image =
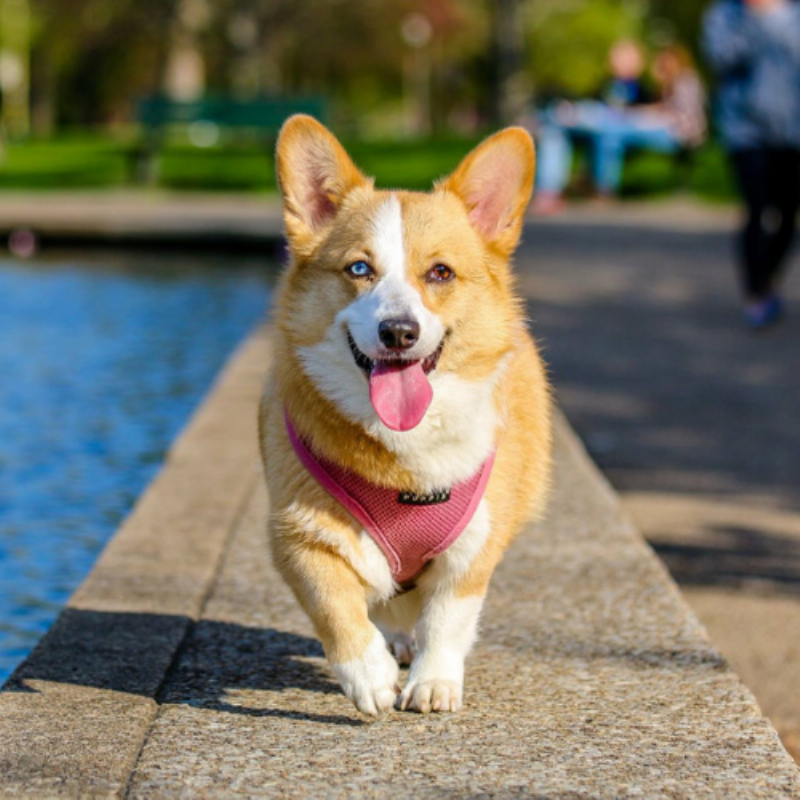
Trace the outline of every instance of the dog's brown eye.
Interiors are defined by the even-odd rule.
[[[364,261],[358,261],[351,264],[345,269],[345,273],[349,275],[350,277],[358,279],[371,278],[374,274],[373,269]]]
[[[455,272],[449,267],[443,264],[436,264],[427,274],[425,279],[429,282],[435,282],[442,283],[451,281],[455,276]]]

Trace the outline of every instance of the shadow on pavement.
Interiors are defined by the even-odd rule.
[[[683,585],[753,586],[758,583],[780,588],[783,593],[791,593],[800,597],[800,542],[785,537],[775,536],[752,528],[732,526],[724,527],[712,527],[710,540],[693,543],[665,542],[651,536],[650,542],[677,581]]]
[[[70,684],[155,698],[164,703],[186,703],[198,708],[255,716],[280,716],[331,724],[362,725],[363,721],[342,715],[322,715],[270,708],[250,708],[229,702],[230,693],[242,690],[281,692],[296,690],[336,695],[342,692],[326,671],[321,645],[317,640],[287,632],[211,621],[192,624],[188,618],[175,615],[120,613],[67,609],[28,659],[8,680],[3,691],[36,692],[36,681]],[[172,663],[180,648],[180,657]]]
[[[204,621],[194,624],[182,616],[67,609],[26,662],[13,674],[2,691],[32,694],[48,690],[46,684],[62,684],[137,695],[157,700],[160,704],[187,705],[196,709],[256,717],[277,717],[333,725],[358,726],[368,723],[354,715],[307,712],[307,693],[341,696],[341,689],[330,675],[320,643],[312,638],[270,628],[263,629],[224,622]],[[543,619],[540,630],[517,642],[512,631],[507,632],[509,655],[518,655],[521,649],[536,654],[537,660],[561,665],[622,662],[631,670],[669,667],[690,671],[727,669],[726,661],[706,642],[665,647],[643,638],[633,645],[623,637],[610,638],[603,633],[564,637],[561,626]],[[285,707],[276,707],[276,694],[285,695]],[[76,702],[87,703],[86,696],[76,695]],[[576,607],[573,613],[580,619],[584,612]],[[497,638],[497,630],[485,635]],[[499,668],[507,668],[502,659]]]
[[[619,491],[706,497],[747,503],[754,497],[761,506],[792,513],[800,512],[800,270],[796,266],[786,285],[788,316],[782,324],[759,335],[746,330],[740,318],[731,233],[712,231],[676,231],[625,225],[623,216],[619,225],[537,223],[528,228],[518,260],[519,283],[529,302],[529,314],[553,376],[559,401],[596,461]],[[772,537],[762,531],[729,532],[723,545],[664,543],[660,550],[678,580],[698,584],[743,581],[750,577],[771,582],[777,591],[796,591],[800,524],[796,536]]]

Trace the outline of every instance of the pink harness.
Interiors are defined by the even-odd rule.
[[[493,452],[474,476],[446,490],[437,491],[425,496],[376,486],[355,473],[315,455],[301,438],[287,415],[285,419],[289,438],[299,459],[324,490],[338,501],[359,521],[385,554],[396,582],[402,584],[419,575],[426,563],[449,547],[462,532],[473,516],[484,493],[494,462]]]

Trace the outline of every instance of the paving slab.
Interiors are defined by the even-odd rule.
[[[242,347],[208,401],[173,450],[162,471],[56,625],[0,695],[0,797],[449,797],[800,797],[800,774],[746,688],[712,645],[665,570],[622,511],[616,495],[596,469],[562,417],[557,424],[555,490],[546,521],[521,534],[497,572],[487,603],[480,641],[468,663],[465,709],[457,715],[391,714],[374,723],[360,716],[336,686],[309,623],[270,564],[265,532],[268,501],[255,465],[255,406],[270,354],[263,332]]]

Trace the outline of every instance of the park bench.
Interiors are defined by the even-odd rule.
[[[262,141],[267,149],[271,149],[285,119],[295,113],[305,113],[324,121],[326,114],[325,100],[317,97],[263,97],[247,100],[222,97],[218,98],[209,97],[193,101],[178,101],[162,96],[153,96],[140,101],[137,110],[137,121],[142,130],[142,138],[133,153],[133,178],[138,183],[153,183],[157,176],[157,162],[170,130],[179,128],[188,130],[191,138],[199,144],[212,145],[221,131],[249,132]]]

